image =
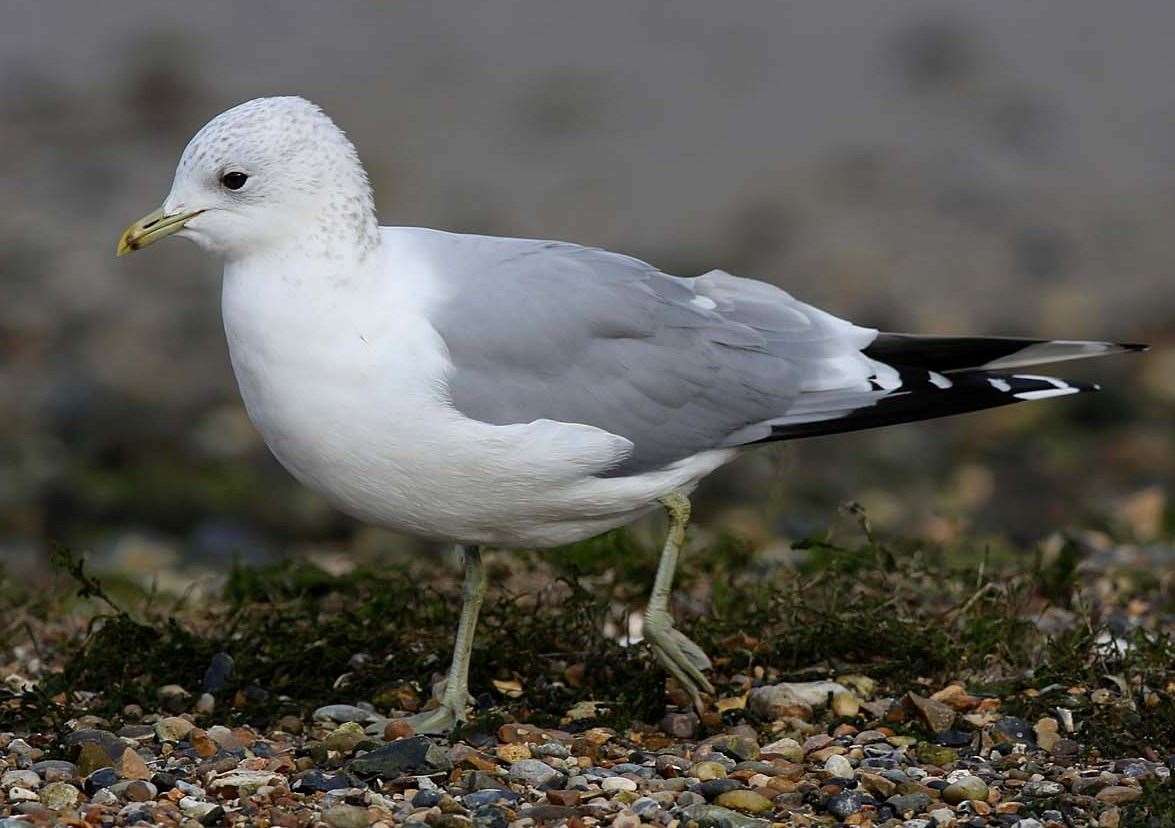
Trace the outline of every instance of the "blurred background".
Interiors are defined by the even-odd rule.
[[[381,221],[482,233],[566,239],[634,254],[682,276],[717,267],[778,283],[799,297],[859,322],[892,330],[1150,341],[1150,354],[1059,367],[1060,374],[1103,382],[1105,393],[761,450],[729,467],[700,490],[699,525],[773,548],[826,530],[844,501],[861,502],[878,530],[944,543],[990,538],[1030,544],[1062,530],[1094,530],[1151,546],[1172,537],[1171,488],[1175,459],[1175,6],[1149,1],[975,2],[698,0],[280,3],[9,0],[0,13],[0,552],[9,569],[35,570],[54,545],[65,544],[102,563],[148,573],[262,560],[313,550],[419,550],[418,543],[355,525],[294,483],[270,458],[239,404],[220,327],[218,268],[192,246],[174,241],[128,259],[113,258],[114,241],[126,223],[158,205],[188,137],[214,114],[253,96],[300,93],[322,105],[353,138],[374,180]]]

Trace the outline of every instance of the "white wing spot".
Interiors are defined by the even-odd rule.
[[[929,382],[939,389],[950,389],[953,385],[951,380],[941,374],[929,370]]]
[[[1014,395],[1017,398],[1023,400],[1034,400],[1067,395],[1078,393],[1081,389],[1071,386],[1060,388],[1021,392]]]
[[[999,391],[1007,393],[1011,391],[1011,385],[1006,380],[997,378],[992,378],[988,380],[992,387]]]
[[[717,306],[713,300],[705,296],[698,295],[691,300],[691,304],[693,304],[707,310],[714,310]]]
[[[1058,389],[1068,389],[1073,388],[1067,382],[1053,377],[1034,375],[1014,375],[1014,378],[1021,379],[1038,381],[1048,383]]]

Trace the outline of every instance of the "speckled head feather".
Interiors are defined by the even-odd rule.
[[[379,244],[379,235],[371,187],[353,144],[318,106],[298,96],[253,99],[216,116],[191,139],[179,162],[165,210],[203,210],[181,233],[230,257],[246,256],[277,245],[331,258],[363,256]],[[232,190],[224,184],[226,174],[244,173],[246,183]]]

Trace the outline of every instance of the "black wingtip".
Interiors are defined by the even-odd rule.
[[[1149,344],[1139,343],[1116,343],[1116,345],[1124,350],[1132,352],[1144,352],[1149,350],[1150,348]]]

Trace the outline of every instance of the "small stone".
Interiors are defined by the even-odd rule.
[[[557,770],[538,759],[527,759],[513,763],[509,766],[508,774],[511,779],[537,787],[551,782],[563,775]]]
[[[164,710],[173,713],[180,713],[186,710],[188,706],[188,700],[191,695],[186,689],[179,685],[169,684],[158,688],[157,697]]]
[[[205,692],[200,695],[194,708],[194,712],[202,716],[209,716],[214,712],[216,704],[215,698],[211,693]]]
[[[761,753],[757,741],[749,736],[731,733],[709,737],[698,748],[704,747],[732,758],[736,761],[748,761],[757,759]]]
[[[1099,817],[1098,824],[1099,828],[1119,828],[1121,821],[1121,812],[1116,806],[1112,806],[1105,808]]]
[[[113,766],[114,761],[110,755],[101,745],[91,742],[81,744],[76,759],[76,763],[79,773],[83,776],[87,776],[100,768]]]
[[[694,739],[699,725],[699,719],[695,713],[667,713],[660,722],[660,729],[670,736],[681,739]]]
[[[341,704],[325,705],[315,710],[311,717],[316,721],[340,723],[353,722],[364,724],[382,721],[382,717],[371,711],[351,705]]]
[[[416,736],[395,741],[352,760],[348,766],[353,772],[365,777],[394,778],[403,775],[420,775],[447,771],[452,769],[452,764],[445,751],[425,736]]]
[[[629,809],[635,814],[643,819],[650,818],[661,810],[661,803],[651,797],[645,796],[635,800],[630,804]]]
[[[145,780],[150,779],[152,773],[142,758],[135,750],[125,750],[115,765],[115,769],[123,780]]]
[[[215,694],[224,689],[231,678],[234,670],[234,659],[227,653],[219,652],[212,657],[203,677],[201,688],[204,693]]]
[[[0,780],[0,788],[6,790],[18,786],[34,790],[41,787],[42,781],[39,775],[31,770],[9,770],[4,773]]]
[[[198,819],[202,826],[219,826],[224,824],[226,816],[226,812],[223,806],[215,805]]]
[[[499,805],[493,804],[485,804],[475,809],[471,815],[471,821],[474,828],[508,828],[511,820],[512,813]]]
[[[245,741],[241,736],[242,731],[238,730],[234,731],[222,725],[215,725],[207,729],[207,735],[222,749],[228,751],[233,751],[242,749],[245,745]]]
[[[1037,744],[1045,751],[1052,752],[1057,743],[1061,738],[1059,732],[1059,723],[1056,719],[1049,717],[1040,718],[1034,727]]]
[[[977,777],[972,775],[962,777],[942,790],[942,800],[949,804],[954,805],[971,800],[985,801],[989,792],[987,784]]]
[[[165,717],[155,724],[155,733],[160,742],[179,742],[186,738],[195,726],[192,722],[181,717]]]
[[[30,769],[43,778],[45,782],[62,781],[73,781],[80,778],[79,768],[73,763],[60,760],[43,760],[33,764]]]
[[[59,811],[74,808],[80,800],[81,792],[74,786],[66,782],[54,782],[48,784],[40,791],[39,798],[40,803],[50,810]]]
[[[602,789],[608,791],[635,791],[637,788],[637,782],[622,776],[613,776],[602,779],[601,786]]]
[[[949,808],[940,808],[931,811],[929,815],[932,823],[940,828],[944,828],[955,821],[955,815]]]
[[[716,800],[716,804],[719,806],[754,815],[769,813],[772,809],[772,804],[770,800],[758,793],[748,790],[732,790],[720,795]]]
[[[275,773],[268,771],[257,771],[242,769],[235,769],[218,775],[212,778],[208,785],[209,790],[233,797],[242,796],[254,792],[259,788],[280,782],[281,778]]]
[[[157,788],[149,782],[142,780],[132,779],[118,782],[108,789],[121,799],[131,802],[146,802],[154,799],[158,793]]]
[[[791,762],[798,764],[803,762],[805,754],[803,748],[795,739],[789,738],[783,738],[770,743],[761,748],[761,756],[765,754],[772,755],[777,755]]]
[[[115,784],[120,780],[117,771],[111,767],[106,767],[97,769],[85,777],[83,784],[86,792],[92,794],[102,789],[107,788]]]
[[[1024,797],[1036,799],[1050,798],[1059,795],[1064,792],[1064,787],[1061,783],[1046,780],[1029,782],[1021,788],[1021,792]]]
[[[323,820],[333,828],[366,828],[371,822],[367,809],[350,805],[342,804],[327,808],[322,813]]]
[[[864,804],[864,796],[858,791],[847,791],[830,797],[825,804],[825,809],[839,820],[845,820],[851,815],[861,810]]]
[[[704,782],[713,779],[724,778],[728,775],[725,767],[716,761],[704,761],[695,764],[689,768],[687,772],[689,776],[695,777]]]
[[[570,755],[570,751],[566,746],[557,742],[546,742],[544,743],[530,746],[530,750],[534,757],[552,757],[562,759],[567,759]]]
[[[911,793],[891,797],[885,802],[892,807],[899,817],[904,817],[924,812],[929,806],[931,801],[929,795],[922,793]]]
[[[917,750],[917,756],[922,762],[942,768],[952,764],[958,761],[958,752],[954,749],[923,742],[919,744]]]
[[[1034,729],[1023,719],[1012,717],[1003,717],[996,722],[991,731],[991,737],[997,743],[1022,743],[1030,746],[1035,743]]]
[[[532,752],[526,743],[509,743],[497,746],[495,753],[499,759],[511,763],[532,758]]]
[[[611,823],[611,828],[640,828],[641,822],[640,817],[630,810],[626,809],[617,814],[613,819]]]
[[[832,709],[835,715],[842,718],[855,718],[858,714],[860,710],[860,701],[854,693],[847,691],[846,692],[838,693],[833,696],[832,705]]]
[[[948,729],[955,721],[956,713],[954,709],[944,703],[911,692],[906,694],[906,700],[916,711],[929,730],[933,733],[939,733]]]
[[[747,787],[737,780],[730,778],[720,778],[701,782],[698,787],[698,791],[706,800],[710,801],[715,799],[722,794],[732,790],[741,789]]]
[[[581,797],[580,791],[571,790],[563,790],[553,789],[546,792],[546,797],[547,801],[557,806],[570,807],[574,807],[578,805]]]
[[[1142,791],[1138,788],[1114,785],[1104,788],[1096,794],[1095,798],[1101,801],[1115,806],[1125,804],[1136,800],[1141,797]]]
[[[859,778],[861,785],[872,794],[883,800],[894,794],[896,787],[896,783],[881,775],[867,772],[861,772]]]
[[[852,779],[855,775],[855,771],[848,759],[841,755],[834,754],[826,758],[824,768],[834,777],[846,779]]]
[[[685,826],[695,822],[698,828],[755,828],[768,825],[765,820],[753,818],[721,806],[702,803],[696,803],[682,808],[680,825]]]
[[[387,741],[393,741],[398,739],[407,738],[415,735],[414,729],[410,723],[403,719],[392,719],[385,724],[384,733],[384,739]]]
[[[357,722],[351,721],[342,724],[325,737],[324,741],[328,750],[344,753],[350,753],[361,743],[368,739],[362,725]]]

